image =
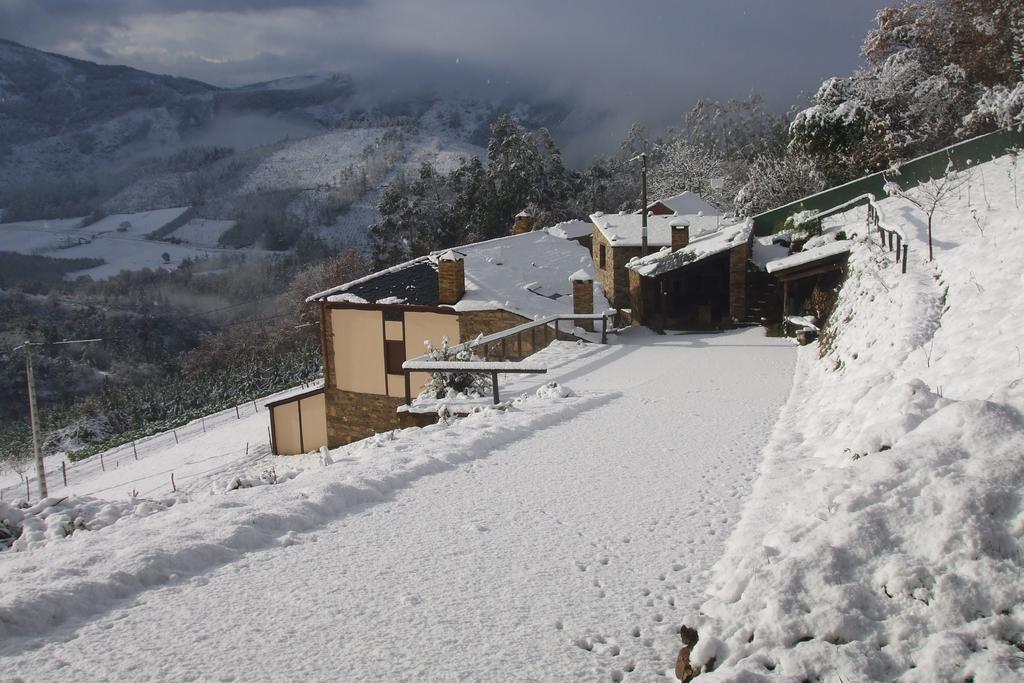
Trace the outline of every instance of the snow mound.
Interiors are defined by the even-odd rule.
[[[716,565],[707,601],[686,621],[699,632],[690,663],[708,669],[697,680],[991,681],[1020,680],[1024,674],[1024,555],[1021,551],[1024,523],[1024,381],[1019,348],[1019,320],[1024,319],[1019,263],[1024,256],[1023,214],[1016,191],[1017,160],[1007,156],[974,168],[969,187],[946,206],[935,222],[935,261],[927,262],[926,222],[907,200],[883,199],[887,218],[908,235],[911,257],[907,274],[870,237],[853,240],[849,272],[820,343],[801,349],[793,391],[767,446],[760,476],[723,559]]]

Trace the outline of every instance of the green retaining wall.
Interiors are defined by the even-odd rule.
[[[1013,129],[997,131],[970,139],[900,164],[900,176],[891,178],[904,187],[911,187],[923,181],[943,175],[950,160],[957,169],[967,168],[969,160],[974,165],[1003,155],[1011,147],[1024,147],[1024,132]],[[884,197],[883,185],[887,182],[881,171],[835,187],[754,216],[754,233],[759,236],[770,234],[782,229],[787,218],[795,213],[807,210],[822,211],[846,202],[860,195],[871,193],[880,198]]]

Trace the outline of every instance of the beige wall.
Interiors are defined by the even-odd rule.
[[[333,337],[333,350],[332,367],[337,388],[348,391],[385,395],[389,392],[386,385],[383,340],[383,313],[378,310],[344,309],[331,309],[331,326]]]
[[[302,446],[304,453],[318,450],[327,443],[325,404],[324,392],[316,394],[302,399],[300,403],[301,414]]]
[[[405,338],[406,358],[411,359],[422,355],[427,352],[423,341],[429,340],[437,347],[441,346],[443,338],[447,336],[452,346],[460,343],[459,315],[424,312],[405,312]],[[423,387],[429,380],[430,373],[410,373],[411,389],[414,396],[419,394]],[[404,378],[399,393],[390,395],[397,396],[404,396]]]
[[[281,455],[292,455],[314,451],[327,444],[327,426],[325,406],[325,396],[323,391],[315,394],[278,404],[270,407],[274,439],[275,453]]]
[[[272,413],[275,453],[284,455],[301,453],[299,418],[298,413],[298,401],[275,406],[271,408]]]

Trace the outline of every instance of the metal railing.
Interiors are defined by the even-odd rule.
[[[410,376],[412,372],[453,372],[490,375],[491,379],[493,404],[500,403],[497,374],[544,374],[548,371],[544,365],[524,363],[522,359],[558,339],[562,333],[559,325],[560,321],[579,321],[592,322],[601,321],[601,344],[607,344],[608,319],[618,313],[614,311],[600,314],[564,314],[545,317],[450,347],[449,352],[454,354],[466,350],[470,351],[483,348],[483,361],[441,361],[433,359],[427,354],[405,361],[402,366],[404,375],[405,405],[411,405],[412,401]],[[509,354],[510,340],[514,340],[517,361],[504,360]],[[493,347],[499,345],[501,361],[488,361]],[[523,354],[524,334],[530,333],[530,353]],[[542,330],[542,344],[538,346],[538,329]],[[567,334],[572,335],[572,327]]]

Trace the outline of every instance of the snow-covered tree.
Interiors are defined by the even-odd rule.
[[[812,160],[796,155],[788,154],[780,157],[764,155],[753,160],[748,170],[748,181],[738,192],[734,201],[739,215],[750,216],[787,203],[822,190],[828,185]]]
[[[832,184],[869,172],[881,170],[900,160],[936,149],[970,132],[990,130],[997,124],[992,117],[974,116],[970,130],[962,124],[985,92],[993,92],[986,105],[1020,81],[1013,59],[1022,9],[1019,0],[923,0],[883,9],[876,15],[876,27],[867,35],[862,50],[867,64],[852,76],[826,80],[814,97],[813,105],[796,115],[790,127],[790,150],[812,157]]]

